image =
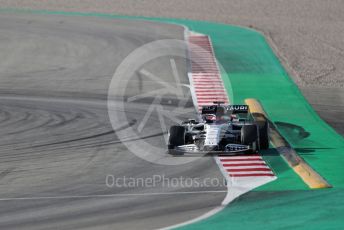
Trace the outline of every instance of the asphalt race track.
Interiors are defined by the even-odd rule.
[[[121,141],[110,123],[107,107],[107,94],[111,79],[117,67],[127,55],[144,44],[161,39],[184,39],[184,27],[148,22],[78,17],[13,14],[1,13],[0,19],[0,229],[150,229],[163,227],[189,220],[202,214],[220,204],[225,195],[223,187],[192,188],[166,187],[160,184],[154,187],[107,187],[105,182],[106,176],[144,178],[160,175],[168,177],[182,177],[217,178],[222,180],[222,176],[212,158],[205,157],[184,165],[170,166],[156,164],[143,160],[131,153]],[[151,101],[137,101],[134,106],[128,106],[126,111],[132,122],[120,124],[119,130],[138,125]],[[153,114],[145,126],[146,141],[164,148],[158,116]],[[159,75],[166,81],[172,81],[173,75],[168,58],[161,58],[147,64],[146,69]],[[180,59],[175,62],[183,83],[188,84],[186,73],[187,66],[185,60]],[[135,87],[143,93],[150,88],[142,87],[142,80],[138,81],[133,80],[130,84],[133,94]],[[185,117],[193,116],[190,105],[185,107]],[[155,84],[146,79],[143,85]],[[167,95],[162,95],[163,100],[170,101]],[[169,107],[177,106],[174,102]],[[173,121],[166,121],[169,126]]]

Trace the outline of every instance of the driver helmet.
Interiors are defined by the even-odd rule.
[[[237,115],[235,114],[231,114],[230,116],[230,120],[233,121],[239,121],[239,119]]]

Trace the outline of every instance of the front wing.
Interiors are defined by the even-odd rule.
[[[206,146],[205,145],[203,149],[200,149],[197,145],[193,144],[189,144],[187,145],[183,145],[175,147],[174,149],[177,153],[184,154],[184,153],[189,154],[225,154],[232,155],[246,153],[250,153],[253,151],[252,147],[248,145],[232,144],[227,144],[225,148],[220,150],[216,148],[218,147],[216,146]]]

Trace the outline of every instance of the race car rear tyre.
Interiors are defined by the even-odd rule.
[[[252,145],[252,143],[256,142],[258,138],[257,127],[256,125],[244,125],[241,130],[241,143],[244,145]]]
[[[175,147],[186,144],[185,143],[185,131],[186,133],[185,127],[181,126],[172,126],[169,131],[169,137],[168,148],[168,152],[173,155],[176,155],[177,153],[174,149]]]
[[[269,147],[269,143],[268,126],[268,122],[266,121],[262,121],[258,123],[259,131],[259,148],[262,149],[268,149]]]

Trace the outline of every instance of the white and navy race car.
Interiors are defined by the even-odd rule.
[[[201,112],[199,122],[192,118],[181,123],[183,124],[170,127],[169,134],[168,152],[173,155],[181,155],[185,153],[215,153],[228,154],[251,153],[256,152],[261,149],[268,149],[269,147],[268,122],[265,120],[255,121],[252,115],[249,111],[248,105],[225,105],[221,102],[214,102],[214,105],[203,107]]]

